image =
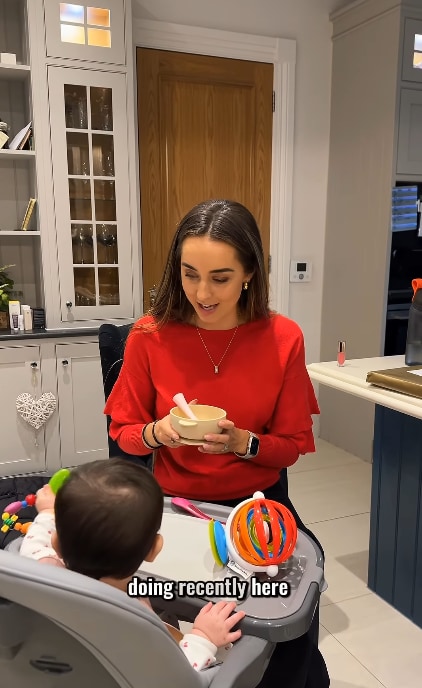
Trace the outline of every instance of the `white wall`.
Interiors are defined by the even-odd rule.
[[[292,259],[305,258],[313,262],[313,278],[309,284],[291,284],[289,316],[299,323],[305,334],[308,362],[320,361],[321,310],[328,162],[331,67],[331,27],[328,14],[336,6],[344,4],[346,0],[206,0],[133,0],[133,17],[215,29],[294,39],[297,43],[293,199],[292,230]]]

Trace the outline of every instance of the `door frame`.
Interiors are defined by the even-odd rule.
[[[269,276],[271,300],[271,307],[285,315],[289,315],[289,270],[290,264],[293,176],[294,104],[295,82],[296,40],[238,33],[134,18],[133,23],[134,60],[136,65],[136,48],[141,47],[269,63],[274,65],[273,90],[275,94],[275,110],[273,114],[272,147],[270,238],[271,272]]]

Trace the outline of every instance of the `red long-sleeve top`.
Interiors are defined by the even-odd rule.
[[[170,323],[156,331],[146,331],[138,326],[152,322],[148,315],[140,319],[128,336],[122,369],[105,407],[105,413],[111,416],[110,435],[126,453],[144,455],[149,453],[142,440],[142,431],[146,423],[166,416],[174,405],[172,398],[176,392],[183,392],[187,399],[198,399],[198,403],[208,404],[224,408],[236,427],[252,431],[260,437],[259,455],[251,460],[245,460],[231,453],[213,455],[200,453],[196,446],[162,447],[156,452],[154,474],[165,493],[200,500],[224,500],[247,496],[258,490],[263,490],[277,482],[281,468],[292,465],[301,454],[315,451],[311,414],[320,413],[313,388],[305,366],[303,335],[297,324],[280,315],[240,325],[216,375],[214,368],[195,327],[187,324]],[[235,330],[202,330],[201,334],[213,360],[219,362]]]

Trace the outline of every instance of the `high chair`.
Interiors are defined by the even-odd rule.
[[[254,688],[262,676],[275,645],[261,638],[245,635],[236,643],[223,664],[198,672],[192,668],[160,619],[137,600],[106,584],[68,570],[47,565],[19,556],[14,552],[0,550],[0,665],[1,685],[10,688],[62,688],[90,688],[98,686],[108,688]]]

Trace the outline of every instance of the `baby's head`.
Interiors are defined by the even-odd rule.
[[[163,510],[163,494],[156,480],[149,471],[130,462],[120,459],[111,459],[104,461],[96,461],[71,470],[69,478],[58,491],[55,502],[55,516],[57,533],[54,544],[66,567],[74,571],[96,579],[105,578],[125,579],[133,575],[145,559],[152,561],[161,549],[162,540],[158,532],[161,525]]]

